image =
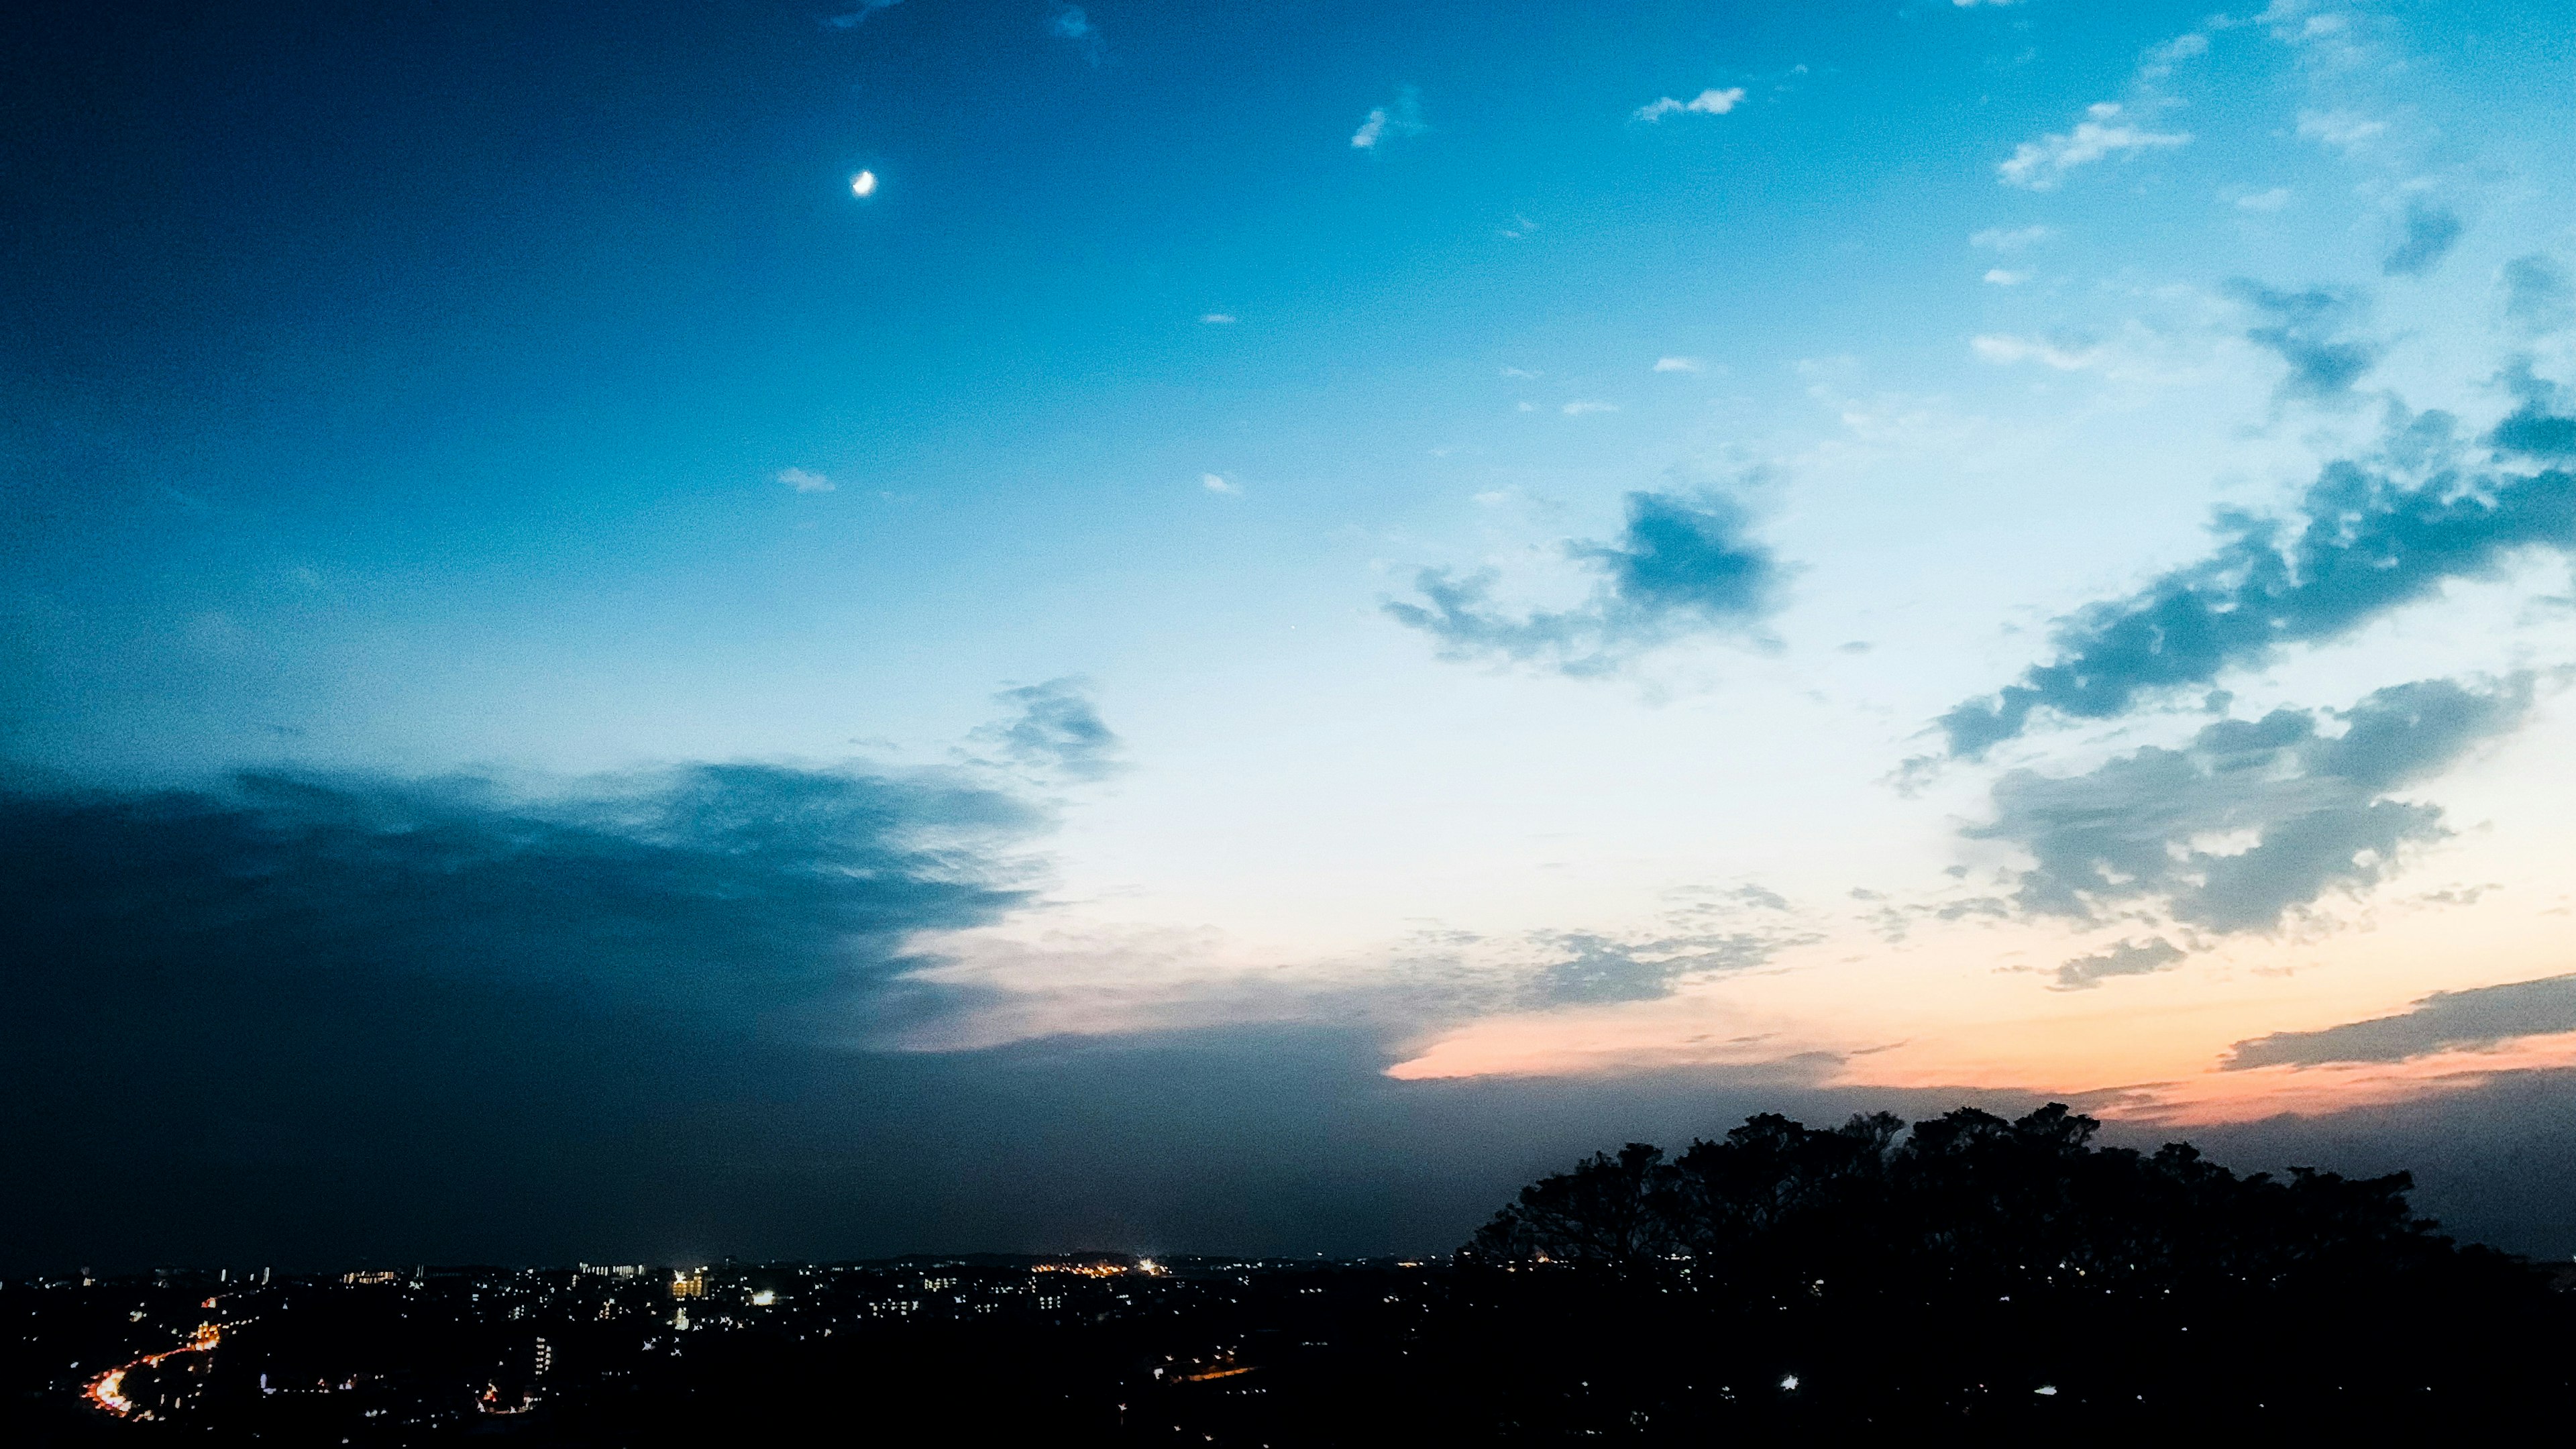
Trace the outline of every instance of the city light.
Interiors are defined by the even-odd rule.
[[[199,1325],[188,1341],[175,1348],[141,1358],[98,1375],[87,1387],[85,1395],[94,1405],[120,1418],[134,1416],[137,1406],[122,1392],[127,1375],[134,1370],[154,1367],[178,1355],[213,1350],[221,1340],[221,1328],[212,1322]]]

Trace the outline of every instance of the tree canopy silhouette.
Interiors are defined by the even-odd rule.
[[[2357,1179],[2305,1168],[2240,1176],[2180,1142],[2150,1153],[2093,1144],[2100,1123],[2056,1103],[2011,1120],[1968,1107],[1912,1125],[1884,1112],[1817,1129],[1770,1113],[1674,1154],[1637,1142],[1529,1184],[1459,1252],[1461,1300],[1483,1335],[1470,1355],[1529,1431],[1589,1432],[1586,1405],[1620,1402],[1631,1426],[1826,1419],[1886,1425],[1947,1419],[2184,1425],[2211,1408],[2383,1427],[2396,1422],[2472,1423],[2502,1403],[2569,1402],[2569,1302],[2520,1259],[2454,1244],[2409,1206],[2409,1174]]]
[[[2012,1121],[1969,1107],[1913,1126],[1887,1113],[1853,1117],[1839,1128],[1813,1129],[1775,1114],[1756,1115],[1718,1141],[1697,1141],[1675,1158],[1639,1142],[1529,1185],[1478,1234],[1468,1252],[1483,1260],[1605,1265],[1630,1271],[1683,1265],[1703,1282],[1760,1287],[1804,1281],[1829,1268],[1965,1286],[2085,1278],[2098,1288],[2130,1282],[2170,1288],[2177,1277],[2258,1280],[2309,1271],[2400,1267],[2448,1255],[2452,1246],[2408,1206],[2409,1174],[2359,1180],[2297,1167],[2285,1181],[2263,1173],[2241,1178],[2182,1143],[2152,1153],[2090,1145],[2100,1123],[2054,1103]]]

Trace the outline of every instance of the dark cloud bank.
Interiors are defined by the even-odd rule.
[[[1615,543],[1569,542],[1566,554],[1600,576],[1590,598],[1575,608],[1516,617],[1494,607],[1492,570],[1459,577],[1444,569],[1424,569],[1415,583],[1426,603],[1395,601],[1384,605],[1388,615],[1435,638],[1444,658],[1549,662],[1569,675],[1607,674],[1638,651],[1695,632],[1748,631],[1777,604],[1784,570],[1767,547],[1752,538],[1742,507],[1724,496],[1636,492],[1628,495],[1626,524]]]
[[[1716,1133],[1760,1109],[1825,1121],[1880,1107],[1919,1117],[1968,1101],[2014,1111],[2032,1104],[2007,1092],[1819,1090],[1820,1062],[1591,1081],[1396,1082],[1383,1077],[1392,1046],[1360,1029],[1236,1029],[923,1055],[870,1049],[876,1029],[947,1005],[903,982],[908,931],[989,921],[1023,899],[1031,815],[1011,798],[937,780],[733,766],[598,782],[537,802],[480,783],[254,777],[199,792],[21,788],[0,795],[0,1142],[13,1188],[0,1196],[0,1271],[176,1262],[337,1266],[366,1261],[549,1261],[1072,1248],[1359,1253],[1453,1247],[1522,1181],[1606,1144]],[[2464,1223],[2503,1240],[2557,1248],[2576,1156],[2554,1146],[2500,1165],[2467,1163],[2428,1204],[2477,1203],[2498,1171],[2527,1210]],[[1721,943],[1611,952],[1572,938],[1556,994],[1585,999],[1649,988],[1628,974],[1729,964]],[[2295,1130],[2239,1165],[2380,1159],[2376,1138],[2309,1152]]]
[[[2228,1071],[2278,1066],[2397,1062],[2442,1051],[2486,1049],[2520,1037],[2576,1031],[2576,974],[2428,995],[2403,1013],[2313,1031],[2278,1033],[2237,1044],[2222,1064]]]
[[[484,782],[251,776],[197,791],[15,787],[0,800],[0,1145],[14,1187],[0,1198],[0,1271],[163,1262],[541,1261],[1109,1247],[1339,1253],[1445,1250],[1536,1170],[1647,1128],[1676,1138],[1784,1101],[1813,1101],[1813,1065],[1598,1085],[1397,1083],[1381,1075],[1395,1054],[1377,1027],[1221,1030],[935,1054],[877,1049],[897,1028],[958,1004],[904,979],[911,932],[985,924],[1026,901],[1035,814],[1017,799],[951,779],[760,767],[690,767],[526,797]],[[1572,942],[1558,995],[1648,989],[1610,976],[1719,965],[1706,944]]]

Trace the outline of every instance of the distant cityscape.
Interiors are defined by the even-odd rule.
[[[1418,1260],[1266,1260],[1087,1253],[1057,1257],[949,1256],[852,1263],[588,1264],[554,1268],[419,1265],[317,1274],[166,1268],[135,1274],[41,1277],[0,1283],[0,1310],[11,1324],[5,1369],[16,1420],[68,1438],[145,1423],[302,1442],[395,1443],[465,1431],[551,1437],[551,1427],[628,1424],[617,1400],[644,1398],[703,1363],[707,1384],[758,1382],[764,1354],[810,1364],[837,1357],[836,1343],[874,1360],[898,1340],[973,1364],[1049,1339],[1114,1344],[1112,1371],[1067,1379],[1062,1412],[1090,1427],[1114,1431],[1148,1401],[1263,1395],[1263,1371],[1334,1349],[1337,1328],[1361,1305],[1372,1342],[1424,1313],[1447,1264]]]
[[[2151,1154],[2089,1144],[2099,1123],[2052,1103],[2011,1121],[1968,1107],[1912,1124],[1885,1112],[1818,1129],[1769,1113],[1676,1154],[1636,1141],[1532,1181],[1451,1255],[1350,1260],[1128,1255],[930,1255],[871,1261],[352,1266],[335,1273],[166,1268],[106,1277],[86,1271],[0,1283],[0,1445],[221,1443],[636,1446],[866,1441],[1221,1446],[1779,1442],[1968,1431],[1995,1441],[2184,1438],[2223,1423],[2383,1442],[2403,1431],[2461,1442],[2576,1405],[2576,1274],[2443,1236],[2409,1207],[2405,1174],[2359,1179],[2306,1169],[2242,1177],[2177,1143]]]

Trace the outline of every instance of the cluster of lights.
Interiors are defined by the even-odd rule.
[[[137,1407],[123,1394],[123,1384],[128,1373],[137,1368],[153,1367],[178,1354],[209,1351],[217,1346],[221,1337],[221,1327],[212,1323],[200,1324],[188,1341],[177,1347],[110,1370],[96,1377],[88,1387],[87,1396],[96,1406],[120,1418],[133,1416]]]
[[[1166,1270],[1151,1259],[1143,1259],[1131,1268],[1111,1263],[1056,1264],[1046,1263],[1035,1265],[1034,1271],[1040,1273],[1067,1273],[1090,1278],[1113,1278],[1132,1273],[1150,1276],[1163,1274]]]

